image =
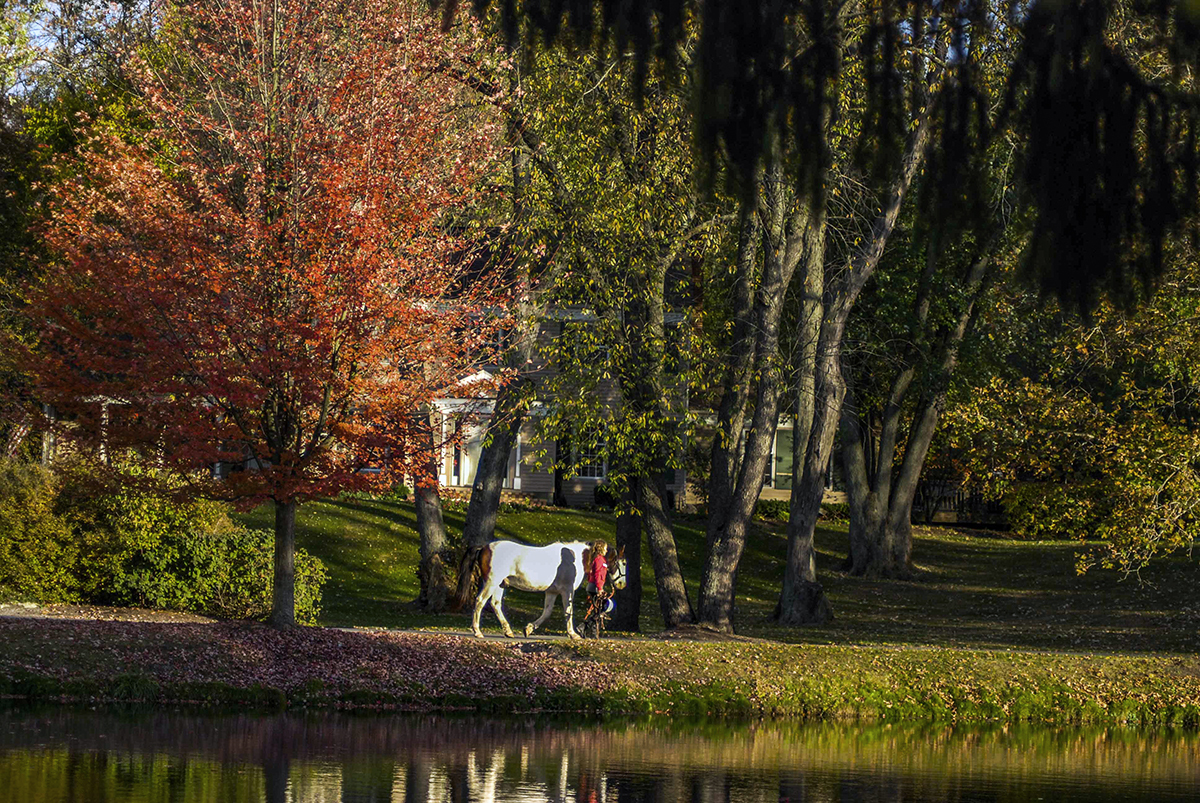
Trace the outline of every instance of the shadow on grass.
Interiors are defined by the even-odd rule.
[[[1186,558],[1167,560],[1144,573],[1148,584],[1121,581],[1115,572],[1095,570],[1079,577],[1074,563],[1084,546],[1073,542],[1021,542],[978,533],[921,527],[916,529],[913,557],[916,573],[911,581],[853,578],[840,570],[849,546],[845,525],[821,526],[816,534],[818,576],[832,602],[836,619],[821,628],[781,628],[770,623],[783,575],[787,545],[783,524],[755,524],[739,570],[735,617],[740,634],[799,643],[939,645],[1001,649],[1061,649],[1102,652],[1200,651],[1200,603],[1191,603],[1200,573]],[[324,624],[402,627],[465,627],[467,614],[430,616],[407,605],[419,592],[416,571],[419,542],[412,503],[340,500],[302,505],[297,525],[297,543],[326,563],[331,575],[325,591]],[[615,518],[600,511],[547,510],[501,513],[496,535],[532,544],[614,538]],[[679,559],[693,604],[705,556],[704,520],[680,515],[675,528]],[[660,620],[649,549],[643,544],[642,631],[657,632]],[[540,613],[543,595],[514,591],[504,597],[505,610],[517,627]],[[247,513],[247,522],[261,527],[270,520],[269,510]],[[461,533],[463,515],[447,510],[447,528]],[[490,609],[484,616],[485,627],[495,629],[496,621]],[[551,618],[552,632],[561,627],[561,616]]]

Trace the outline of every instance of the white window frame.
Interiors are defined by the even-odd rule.
[[[574,457],[574,466],[576,478],[585,479],[605,480],[607,474],[606,441],[600,441],[596,446],[594,452],[585,452],[577,448]],[[586,466],[588,472],[583,471]],[[598,469],[599,473],[592,473]]]

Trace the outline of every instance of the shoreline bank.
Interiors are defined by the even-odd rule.
[[[1053,724],[1138,724],[1200,728],[1200,656],[1181,654],[1098,654],[980,650],[931,647],[789,645],[763,641],[698,641],[646,638],[575,642],[536,639],[508,641],[478,640],[445,634],[307,627],[281,632],[250,622],[168,622],[15,618],[0,618],[0,697],[88,704],[140,702],[158,705],[241,708],[255,710],[360,708],[405,711],[475,711],[493,714],[576,712],[605,717],[652,714],[820,720],[967,722],[1043,722]]]

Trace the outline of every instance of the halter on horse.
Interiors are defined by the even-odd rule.
[[[565,613],[567,634],[573,639],[581,638],[573,627],[573,594],[583,580],[591,560],[593,545],[585,542],[558,543],[537,547],[501,540],[468,551],[460,564],[458,584],[454,602],[456,611],[460,609],[476,594],[471,630],[481,638],[480,619],[483,608],[490,601],[506,636],[512,638],[514,634],[502,610],[504,590],[511,588],[525,591],[546,592],[543,613],[525,627],[525,636],[530,636],[550,615],[556,597],[560,598]],[[612,584],[619,589],[624,588],[626,581],[626,565],[622,549],[607,550]]]

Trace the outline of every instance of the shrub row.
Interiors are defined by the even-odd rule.
[[[263,618],[270,612],[273,565],[273,535],[270,531],[249,529],[233,523],[225,506],[208,500],[180,503],[128,489],[98,490],[87,478],[71,471],[54,474],[34,465],[0,459],[0,597],[49,603],[60,602],[167,608],[233,618]],[[297,620],[313,624],[319,612],[321,589],[327,575],[321,562],[299,549],[295,557]]]
[[[1101,530],[1104,522],[1112,513],[1113,499],[1110,485],[1101,481],[1086,482],[1027,482],[1015,484],[1004,496],[1003,503],[1006,516],[1014,537],[1027,540],[1042,540],[1062,538],[1086,538]]]
[[[783,522],[787,522],[790,517],[790,499],[761,499],[755,504],[754,517],[762,520]],[[820,517],[821,521],[846,521],[849,517],[849,506],[845,503],[827,503],[821,504]]]
[[[497,510],[501,513],[541,512],[553,511],[557,509],[539,498],[534,496],[505,493],[501,498]],[[444,511],[465,514],[469,506],[471,492],[442,489],[439,494]]]

